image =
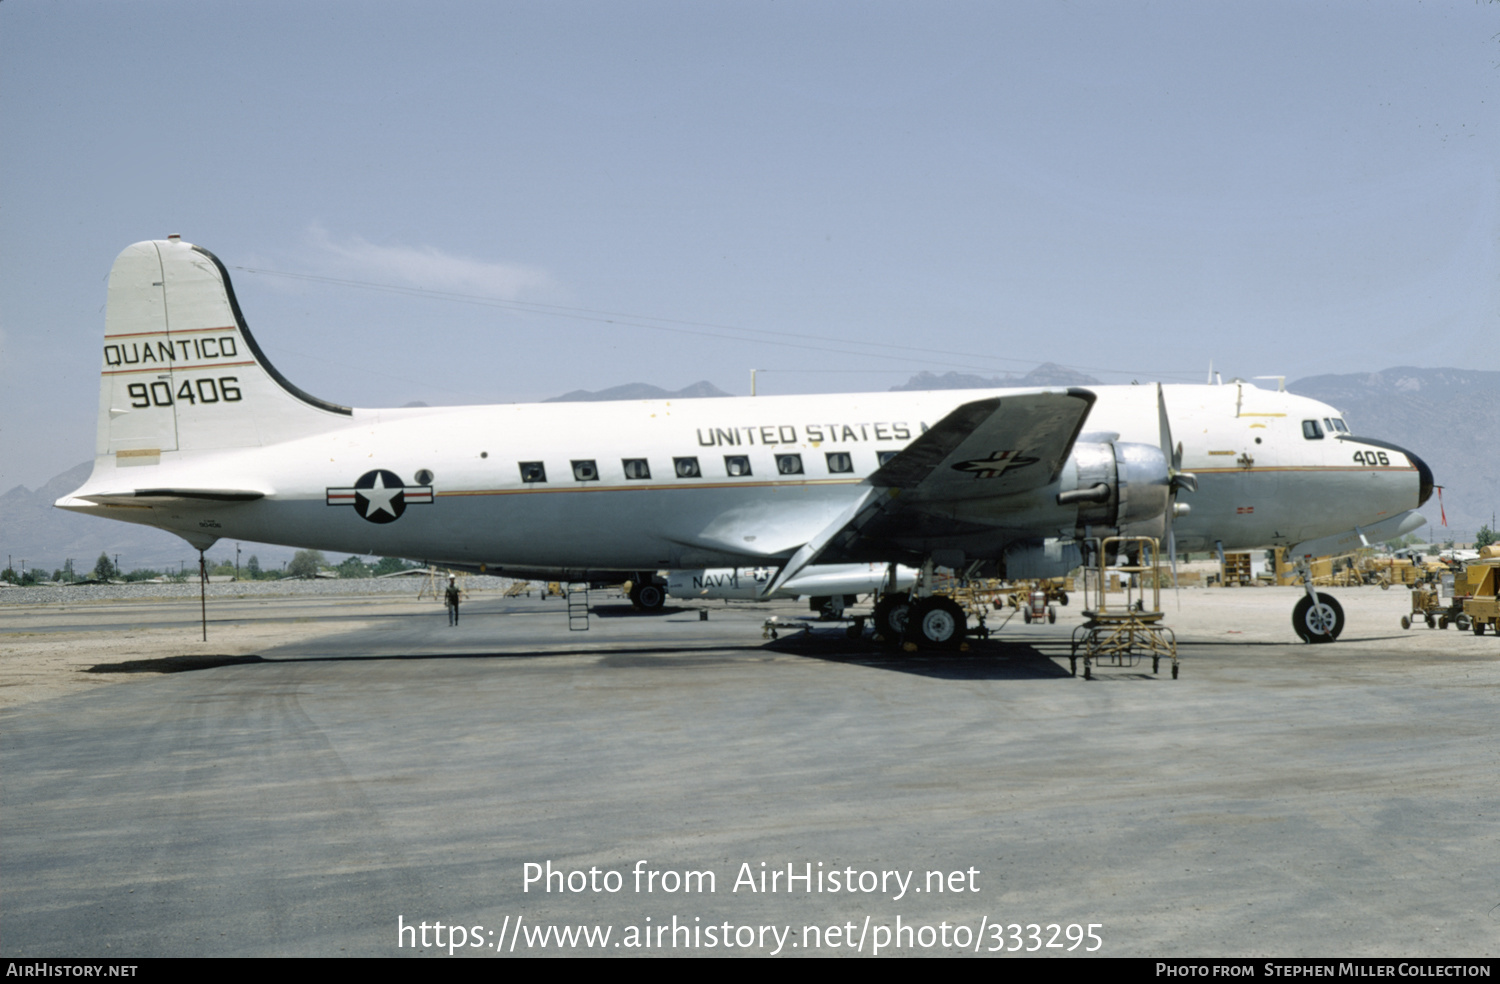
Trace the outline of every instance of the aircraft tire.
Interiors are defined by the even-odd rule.
[[[907,625],[910,616],[911,604],[904,596],[883,596],[876,605],[873,618],[875,632],[885,641],[892,644],[900,644],[905,637]]]
[[[920,647],[946,650],[958,648],[963,642],[967,629],[967,616],[961,607],[951,599],[941,596],[931,596],[917,602],[912,606],[907,625],[908,638]]]
[[[635,607],[643,611],[656,611],[661,609],[665,602],[665,592],[661,586],[653,583],[634,584],[630,593],[630,599]]]
[[[1341,634],[1345,620],[1341,605],[1330,595],[1319,592],[1317,606],[1305,594],[1294,607],[1292,618],[1294,629],[1303,642],[1313,643],[1333,642]]]

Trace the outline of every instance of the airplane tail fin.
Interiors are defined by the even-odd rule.
[[[290,383],[265,359],[243,320],[226,269],[213,253],[175,238],[137,243],[125,249],[114,262],[109,281],[96,450],[97,457],[114,456],[116,465],[156,464],[165,452],[257,447],[347,425],[353,410],[315,398]]]

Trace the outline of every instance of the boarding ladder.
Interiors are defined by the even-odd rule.
[[[589,586],[587,582],[572,582],[567,585],[566,596],[569,631],[587,631],[589,627],[589,613],[588,590]]]

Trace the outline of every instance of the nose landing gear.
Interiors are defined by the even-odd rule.
[[[1316,601],[1307,595],[1301,598],[1294,608],[1292,616],[1293,627],[1297,634],[1305,643],[1323,643],[1335,641],[1343,630],[1345,618],[1341,605],[1332,595],[1317,592]]]

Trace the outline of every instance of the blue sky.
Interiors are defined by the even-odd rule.
[[[1000,373],[1058,361],[1112,382],[1203,380],[1210,361],[1227,377],[1371,371],[1404,364],[1500,369],[1496,248],[1500,224],[1500,2],[692,3],[16,2],[0,3],[0,488],[38,484],[92,454],[105,281],[115,253],[131,242],[176,233],[215,252],[230,269],[247,320],[278,369],[313,395],[362,406],[526,401],[640,380],[675,389],[702,378],[743,394],[756,367],[761,393],[886,389],[920,369]]]

